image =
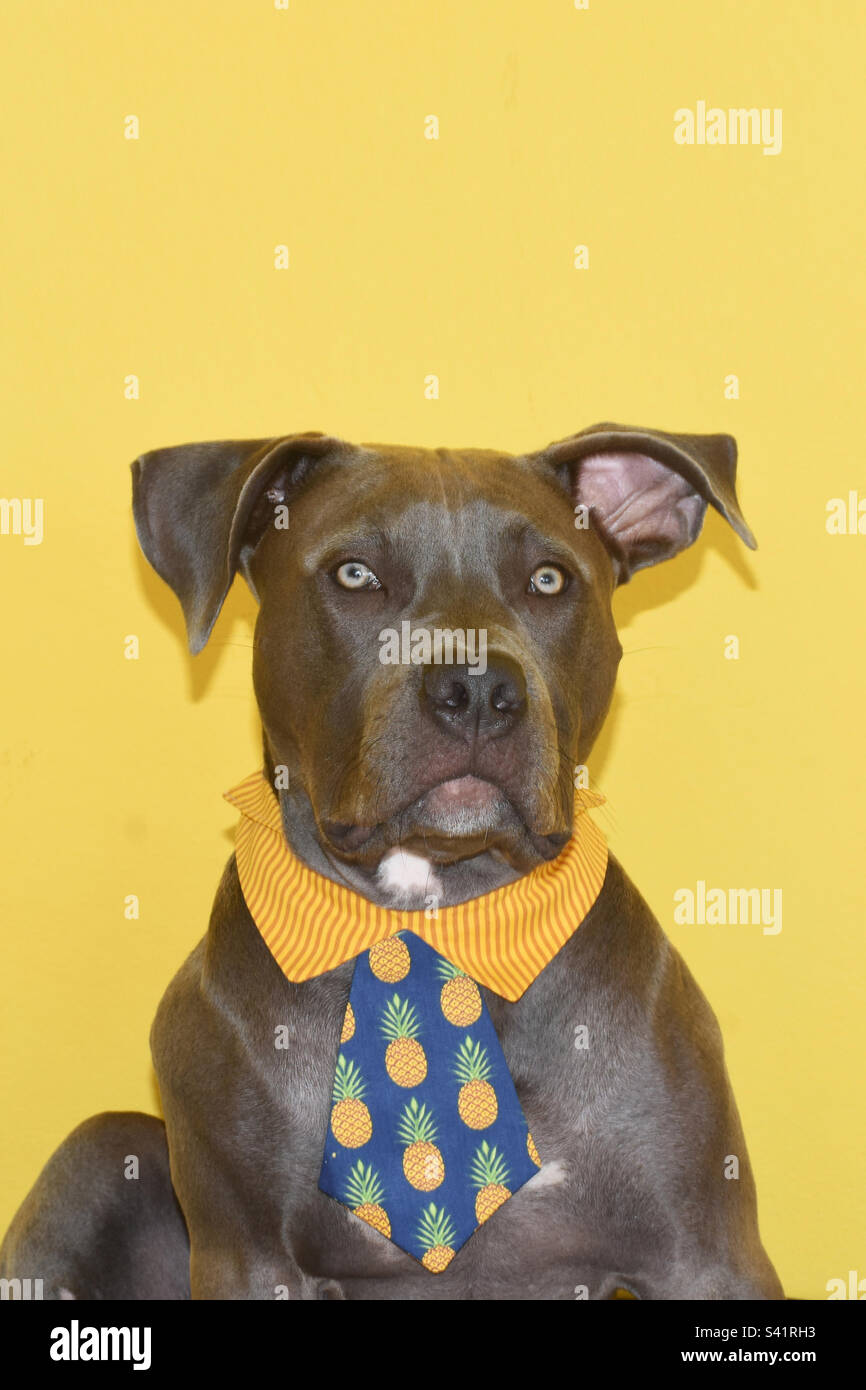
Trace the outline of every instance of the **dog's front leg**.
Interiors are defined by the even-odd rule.
[[[341,1299],[345,1296],[337,1281],[318,1278],[305,1274],[290,1255],[282,1257],[245,1246],[243,1232],[220,1229],[219,1244],[192,1242],[190,1270],[191,1297],[198,1300],[299,1300]]]
[[[758,1228],[756,1189],[739,1115],[725,1066],[721,1034],[715,1016],[678,953],[667,944],[662,954],[652,1017],[652,1046],[640,1060],[640,1105],[652,1104],[641,1125],[641,1180],[644,1185],[644,1207],[655,1214],[656,1238],[640,1240],[628,1287],[640,1298],[667,1300],[781,1300],[786,1295],[763,1245]]]
[[[281,1300],[343,1298],[339,1286],[307,1274],[299,1265],[292,1236],[301,1219],[292,1207],[287,1174],[277,1173],[252,1150],[250,1130],[244,1138],[232,1132],[217,1135],[202,1128],[196,1116],[173,1095],[165,1105],[172,1175],[190,1234],[190,1294],[194,1300]]]
[[[193,1299],[271,1300],[343,1297],[338,1286],[307,1275],[300,1267],[294,1246],[302,1223],[298,1192],[307,1190],[296,1175],[310,1165],[309,1155],[301,1151],[304,1131],[279,1068],[284,1054],[275,1052],[266,1026],[251,1009],[252,1023],[236,1018],[219,980],[221,967],[212,964],[203,942],[179,971],[160,1004],[150,1038],[163,1104],[172,1180],[190,1235],[190,1286]],[[266,994],[260,983],[244,981],[241,966],[233,971],[268,1018],[280,1016],[276,1005],[262,1002]]]
[[[771,1264],[761,1250],[747,1266],[728,1263],[713,1264],[705,1251],[693,1249],[679,1252],[670,1267],[659,1266],[642,1273],[630,1281],[630,1290],[640,1299],[663,1300],[722,1300],[726,1301],[783,1300],[785,1296],[780,1282]]]

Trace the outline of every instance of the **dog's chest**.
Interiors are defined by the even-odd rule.
[[[466,1243],[445,1276],[437,1277],[318,1187],[325,1144],[332,1141],[335,1072],[355,962],[301,984],[291,984],[252,940],[248,954],[220,959],[218,970],[208,973],[201,948],[194,953],[168,993],[153,1029],[154,1057],[166,1106],[169,1142],[174,1152],[191,1110],[200,1105],[203,1087],[219,1086],[214,1102],[231,1134],[212,1147],[207,1126],[196,1128],[196,1145],[206,1148],[196,1160],[216,1192],[222,1182],[242,1192],[264,1227],[279,1236],[284,1251],[311,1280],[335,1280],[349,1297],[393,1296],[393,1281],[420,1281],[412,1297],[522,1297],[528,1279],[538,1282],[536,1297],[573,1297],[577,1252],[593,1245],[593,1231],[582,1231],[589,1161],[588,1132],[592,1092],[588,1060],[575,1050],[573,1019],[580,1016],[572,984],[579,974],[555,962],[515,1006],[482,990],[519,1101],[540,1154],[541,1169],[502,1204]],[[182,1202],[187,1191],[178,1165]],[[188,1046],[191,1033],[200,1039],[195,1049]]]

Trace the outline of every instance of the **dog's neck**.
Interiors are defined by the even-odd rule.
[[[370,870],[341,860],[322,844],[314,813],[306,794],[300,791],[280,790],[278,794],[285,837],[292,852],[309,868],[329,879],[351,889],[379,906],[403,910],[417,910],[435,906],[448,907],[491,892],[521,877],[522,873],[494,852],[487,852],[449,864],[434,864],[423,856],[395,847],[386,852],[376,869]]]

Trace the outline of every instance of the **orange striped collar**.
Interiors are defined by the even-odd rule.
[[[295,856],[285,840],[278,797],[262,772],[255,772],[224,795],[241,813],[236,842],[236,857],[241,886],[247,906],[270,951],[288,979],[296,984],[327,972],[400,930],[411,930],[473,979],[511,1001],[518,999],[580,925],[600,893],[607,867],[607,846],[603,834],[585,812],[605,799],[583,788],[575,792],[575,830],[567,845],[554,860],[544,863],[513,883],[458,905],[429,910],[403,911],[380,907],[354,891],[313,871]]]

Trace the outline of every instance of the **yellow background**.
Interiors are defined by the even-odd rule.
[[[609,799],[600,824],[717,1010],[758,1184],[762,1234],[790,1295],[822,1299],[828,1279],[866,1273],[863,1181],[863,577],[866,537],[827,535],[825,503],[865,484],[862,436],[864,9],[856,3],[595,0],[582,12],[569,0],[346,3],[194,0],[75,4],[7,3],[3,182],[5,202],[2,495],[45,498],[44,544],[0,536],[4,596],[2,725],[3,1067],[0,1225],[4,1226],[53,1148],[80,1119],[103,1108],[158,1108],[148,1049],[148,1025],[170,976],[203,933],[235,819],[220,793],[257,765],[260,745],[249,672],[254,605],[239,581],[204,655],[187,656],[178,604],[136,552],[128,464],[142,450],[186,441],[321,429],[353,440],[531,449],[606,418],[675,431],[732,431],[740,443],[740,500],[761,547],[750,555],[712,512],[698,546],[670,565],[639,574],[615,601],[625,653],[617,699],[591,771]],[[675,145],[673,111],[697,103],[783,109],[783,152]],[[784,930],[673,925],[673,892],[702,878],[712,885],[783,889]],[[124,896],[140,895],[141,920],[125,920]],[[289,271],[273,269],[274,246],[290,246]],[[426,374],[440,375],[441,399],[424,399]],[[590,247],[589,270],[572,268],[576,243]],[[141,377],[141,400],[123,398],[128,373]],[[139,635],[140,660],[123,659],[126,635]],[[741,399],[724,399],[726,374],[739,375]],[[723,659],[726,635],[740,637],[740,660]],[[127,115],[140,117],[140,140],[122,138]],[[439,116],[440,140],[423,138],[428,114]]]

